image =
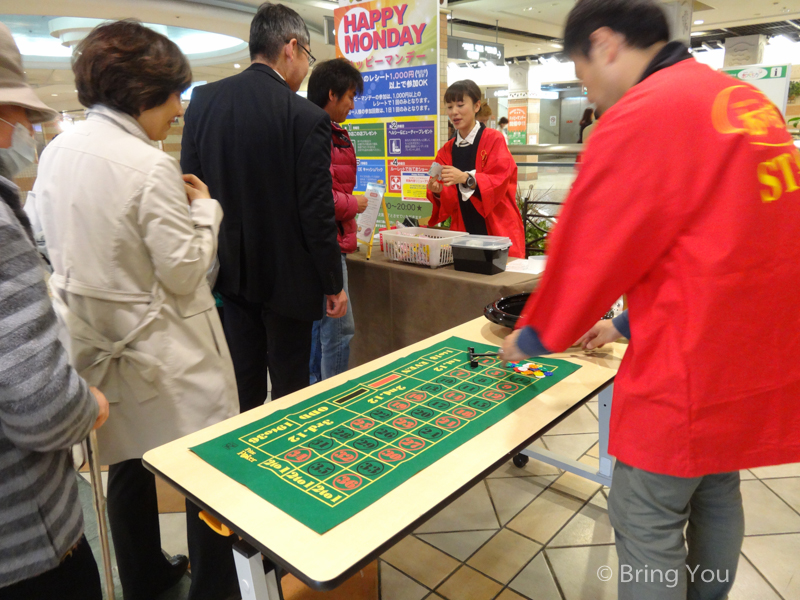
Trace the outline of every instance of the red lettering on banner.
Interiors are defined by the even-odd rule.
[[[399,25],[403,25],[404,21],[404,15],[408,7],[407,3],[402,5],[393,7],[396,15],[397,15]]]

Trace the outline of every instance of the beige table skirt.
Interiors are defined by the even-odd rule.
[[[504,272],[494,275],[486,275],[455,271],[452,265],[438,269],[389,261],[379,249],[374,250],[371,260],[366,261],[366,253],[363,248],[358,252],[347,256],[349,287],[355,322],[355,336],[351,343],[350,369],[420,341],[481,316],[486,305],[500,298],[519,293],[533,291],[541,275]]]

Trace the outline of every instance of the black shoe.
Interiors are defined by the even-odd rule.
[[[178,583],[187,572],[189,565],[189,560],[187,556],[183,555],[174,555],[169,561],[170,565],[168,574],[165,581],[162,586],[159,594],[164,592],[173,587]]]

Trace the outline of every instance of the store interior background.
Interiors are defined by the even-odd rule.
[[[607,517],[605,489],[532,460],[526,469],[504,466],[366,570],[364,586],[377,585],[385,600],[456,600],[476,598],[571,600],[616,598],[616,589],[588,576],[602,564],[616,564],[613,536]],[[588,103],[571,63],[562,55],[563,22],[576,0],[449,0],[441,18],[441,86],[466,77],[477,81],[493,110],[491,127],[515,105],[527,108],[526,144],[575,144],[581,116]],[[10,27],[23,53],[28,79],[44,102],[61,112],[60,120],[42,125],[36,136],[41,147],[83,118],[69,62],[70,47],[95,25],[82,19],[134,18],[157,25],[189,55],[196,83],[211,82],[236,74],[249,65],[247,43],[249,24],[261,0],[2,0],[0,20]],[[742,472],[747,529],[737,582],[730,600],[800,600],[800,464]],[[692,3],[691,46],[696,59],[718,69],[724,65],[726,40],[740,36],[763,35],[762,64],[793,64],[792,79],[800,83],[800,0],[707,0]],[[536,443],[592,465],[597,461],[597,408],[589,404]],[[311,51],[319,61],[335,57],[327,26],[338,0],[282,0],[303,16],[311,32]],[[574,177],[574,157],[546,157],[548,163],[563,161],[563,167],[521,167],[520,187],[538,189],[546,198],[563,199]],[[159,487],[163,546],[169,552],[186,552],[182,500],[165,486]],[[448,37],[467,39],[478,45],[504,47],[501,60],[448,58]],[[179,158],[182,126],[177,121],[161,148]],[[318,598],[296,582],[294,588],[283,580],[288,599]],[[37,172],[34,164],[16,179],[23,192],[32,188]],[[800,98],[789,101],[786,117],[800,116]],[[349,588],[341,594],[331,593],[326,599],[363,597]],[[446,116],[442,107],[438,131],[446,135]],[[511,98],[513,86],[525,88],[524,98]],[[518,162],[531,163],[543,156],[515,156]]]
[[[563,24],[575,0],[441,0],[440,83],[442,92],[453,81],[469,78],[478,82],[493,113],[487,125],[493,128],[501,117],[508,117],[509,107],[524,107],[528,119],[518,141],[527,144],[577,144],[582,116],[589,103],[562,46]],[[70,50],[99,20],[133,17],[155,26],[175,41],[190,58],[196,85],[233,75],[249,65],[248,45],[249,23],[261,0],[7,0],[2,4],[0,20],[9,26],[23,52],[27,77],[41,99],[62,113],[61,120],[41,126],[37,134],[40,150],[56,135],[85,117],[79,103],[70,66]],[[726,39],[744,36],[761,36],[763,64],[794,64],[793,75],[800,82],[800,0],[763,1],[715,0],[708,2],[674,0],[663,4],[671,13],[691,3],[691,46],[695,58],[716,68],[723,67]],[[574,178],[575,156],[515,155],[520,166],[544,161],[551,167],[519,167],[520,196],[531,195],[541,201],[563,202]],[[311,34],[312,52],[319,61],[334,57],[333,9],[338,5],[338,0],[286,0],[306,20]],[[183,122],[177,121],[162,148],[178,159]],[[17,181],[24,193],[31,188],[36,176],[36,164],[21,174]],[[457,52],[457,46],[466,41],[478,49],[501,49],[501,55]],[[447,118],[442,105],[439,120],[440,142],[447,137]],[[788,106],[787,117],[800,115],[800,102],[795,100]],[[541,211],[555,216],[558,206]],[[185,94],[187,106],[191,90]]]

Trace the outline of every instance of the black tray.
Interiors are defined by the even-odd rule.
[[[487,305],[484,309],[484,316],[493,323],[510,328],[514,328],[530,296],[530,293],[520,293],[500,299],[491,304]]]

